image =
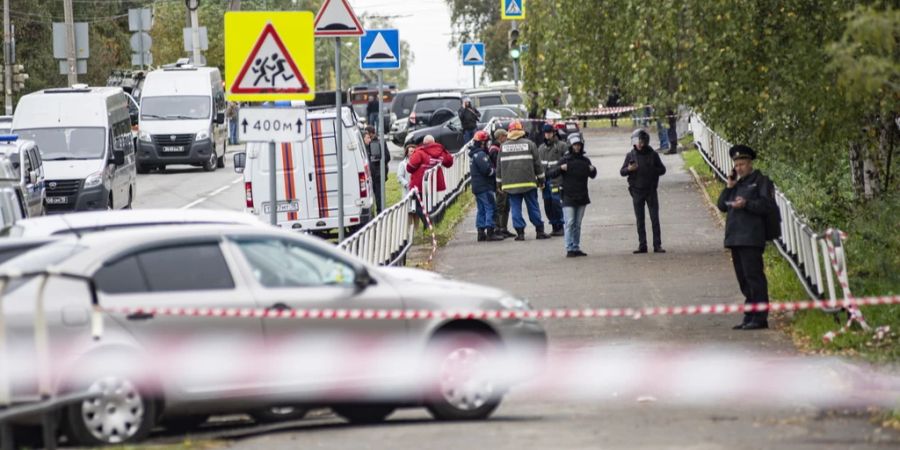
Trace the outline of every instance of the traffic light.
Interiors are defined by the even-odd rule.
[[[13,83],[12,87],[14,91],[19,91],[24,90],[24,85],[25,81],[29,79],[29,75],[24,72],[24,66],[20,64],[16,64],[12,66],[13,72],[12,83]]]
[[[508,39],[509,47],[509,53],[511,58],[515,60],[519,58],[521,53],[521,50],[518,42],[519,38],[519,29],[511,29],[509,32],[509,41]]]

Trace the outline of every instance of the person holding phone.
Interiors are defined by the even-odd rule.
[[[626,154],[624,162],[620,170],[620,175],[627,178],[630,193],[633,200],[633,206],[637,224],[638,244],[638,249],[632,253],[640,254],[648,252],[645,224],[645,206],[649,210],[653,235],[653,249],[655,253],[665,253],[661,243],[661,229],[659,219],[658,183],[660,177],[666,173],[666,169],[659,156],[649,144],[650,136],[644,129],[637,129],[632,134],[632,149]]]
[[[734,168],[728,178],[726,187],[718,198],[717,207],[727,214],[725,230],[724,247],[731,249],[733,265],[740,289],[745,299],[745,304],[769,304],[767,281],[764,271],[763,255],[766,244],[766,214],[775,206],[774,185],[767,177],[753,168],[753,161],[756,157],[756,150],[744,145],[737,145],[729,148],[729,154],[734,162]],[[768,328],[768,311],[745,313],[741,323],[732,328],[736,330],[755,330]]]

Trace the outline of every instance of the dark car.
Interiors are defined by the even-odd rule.
[[[455,153],[461,150],[465,144],[463,140],[463,132],[460,119],[454,115],[452,118],[438,125],[421,128],[406,134],[405,143],[410,143],[421,144],[425,136],[432,135],[438,143],[442,144],[450,153]],[[481,123],[478,127],[481,128]]]
[[[456,116],[462,105],[462,94],[458,92],[447,92],[443,93],[437,93],[423,94],[419,96],[408,119],[409,124],[408,131],[414,130],[424,127],[430,127],[442,124],[451,118]]]

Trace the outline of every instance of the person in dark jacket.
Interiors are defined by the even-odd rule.
[[[471,188],[477,203],[476,225],[477,229],[477,241],[496,241],[503,240],[504,236],[496,234],[493,219],[495,207],[496,174],[494,165],[491,160],[487,146],[489,138],[488,133],[483,130],[478,130],[473,137],[473,144],[469,150],[471,182]]]
[[[505,238],[517,236],[508,230],[509,216],[509,203],[508,194],[504,191],[498,185],[496,191],[496,205],[494,217],[495,231],[495,235],[500,235]],[[501,151],[501,146],[507,139],[507,130],[500,128],[494,131],[494,143],[489,147],[489,152],[494,168],[496,169]]]
[[[377,94],[373,95],[367,103],[366,112],[367,124],[371,126],[376,126],[378,119],[378,101]]]
[[[390,153],[382,144],[374,127],[370,125],[366,127],[364,138],[369,159],[369,168],[373,183],[373,193],[378,212],[381,212],[383,206],[381,200],[382,184],[382,180],[386,180],[386,175],[391,158]],[[383,164],[384,173],[382,173],[382,158],[384,159]]]
[[[753,161],[757,154],[752,148],[742,145],[735,145],[728,151],[734,162],[734,169],[728,178],[727,185],[718,198],[717,207],[723,212],[727,212],[724,246],[731,250],[734,269],[741,291],[745,298],[745,304],[769,304],[767,281],[764,271],[763,256],[766,243],[766,214],[775,207],[774,185],[765,175],[753,169]],[[732,328],[743,330],[768,329],[768,311],[745,313],[742,322]]]
[[[667,114],[668,128],[667,132],[668,134],[668,139],[670,144],[669,151],[664,153],[668,155],[677,153],[678,146],[677,123],[677,116],[674,110],[668,110]]]
[[[561,177],[547,177],[542,192],[545,213],[552,228],[551,236],[564,236],[564,223],[560,191]],[[545,172],[555,166],[569,148],[564,139],[559,138],[557,129],[551,124],[544,123],[542,129],[545,141],[538,149]]]
[[[649,144],[650,137],[648,133],[642,129],[637,129],[632,135],[632,149],[626,156],[620,171],[620,175],[627,178],[630,194],[633,200],[633,205],[636,218],[639,243],[638,249],[632,252],[636,254],[647,253],[647,245],[645,225],[645,204],[649,211],[653,235],[653,248],[655,253],[665,253],[661,243],[661,233],[659,221],[659,214],[658,187],[659,177],[666,173],[666,169],[659,156]]]
[[[568,137],[569,151],[552,167],[548,171],[548,177],[561,176],[563,213],[565,220],[565,241],[567,257],[588,256],[580,248],[581,225],[587,206],[590,202],[587,183],[589,178],[596,178],[597,170],[584,154],[584,144],[580,134],[573,134]]]
[[[481,113],[475,108],[469,98],[464,98],[462,106],[458,111],[458,115],[460,119],[463,131],[463,139],[464,143],[468,143],[473,137],[477,128],[477,124],[481,117]]]

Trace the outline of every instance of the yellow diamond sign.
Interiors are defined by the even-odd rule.
[[[315,94],[315,56],[313,22],[315,18],[311,12],[226,12],[225,17],[225,84],[227,100],[235,101],[313,100]]]

